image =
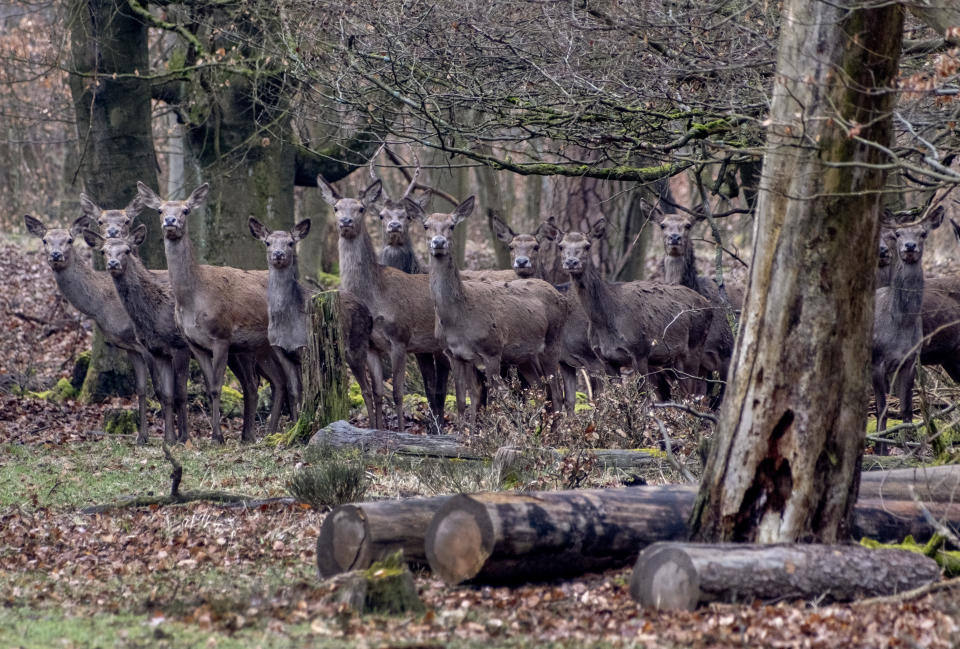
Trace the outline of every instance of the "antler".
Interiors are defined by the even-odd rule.
[[[416,166],[409,184],[400,199],[401,202],[408,197],[416,186],[421,171],[421,167],[418,156],[413,151],[413,155]]]
[[[374,163],[377,156],[383,151],[386,146],[386,142],[384,142],[373,155],[369,160],[369,173],[372,181],[375,181],[379,179],[375,171]]]

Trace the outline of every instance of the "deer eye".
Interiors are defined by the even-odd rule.
[[[98,219],[97,223],[102,226],[104,222],[102,218],[100,219]]]
[[[590,250],[591,246],[590,242],[584,245],[584,250]]]
[[[292,247],[294,246],[294,242],[293,241],[289,241],[287,245],[289,246],[287,247]]]
[[[358,211],[360,212],[358,213],[364,213],[365,209],[365,207],[361,206]]]
[[[533,248],[534,252],[539,251],[540,247],[539,245],[535,245]]]
[[[190,208],[186,207],[184,207],[182,211],[183,214],[185,215],[189,215],[190,212]]]
[[[73,243],[73,238],[69,238],[67,241],[68,246],[69,245]]]
[[[926,232],[922,232],[920,236],[924,239],[926,238],[928,233]]]
[[[688,223],[684,225],[684,229],[688,230],[691,229],[692,226],[693,225]]]
[[[42,239],[42,243],[45,245],[47,245],[47,243],[48,243],[46,239]]]

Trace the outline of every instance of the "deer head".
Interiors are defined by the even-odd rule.
[[[429,243],[430,254],[436,257],[441,257],[449,254],[452,248],[452,240],[455,227],[473,212],[475,201],[475,196],[469,196],[450,213],[434,213],[427,216],[419,202],[406,198],[404,204],[410,218],[415,218],[421,222],[426,231]]]
[[[196,188],[186,200],[162,200],[155,192],[142,182],[137,181],[138,193],[143,203],[147,207],[157,210],[160,216],[165,238],[173,241],[181,239],[186,231],[186,220],[190,213],[200,207],[205,201],[209,192],[209,184],[205,183]]]
[[[123,275],[127,270],[130,256],[135,255],[138,248],[146,238],[147,230],[145,224],[139,224],[129,235],[122,237],[104,237],[99,233],[88,228],[83,231],[83,238],[89,246],[103,255],[106,269],[113,276]]]
[[[293,230],[288,232],[281,230],[271,231],[254,217],[249,217],[249,226],[252,236],[265,244],[267,251],[267,260],[269,265],[278,269],[288,268],[296,257],[296,243],[306,237],[310,230],[311,223],[310,219],[305,219],[296,224]]]
[[[107,238],[116,238],[125,237],[130,234],[130,227],[134,219],[138,216],[145,206],[142,198],[138,192],[127,206],[122,209],[103,210],[98,206],[83,192],[80,196],[80,201],[83,214],[88,220],[88,227],[95,223],[102,235]]]
[[[325,202],[333,207],[341,237],[348,239],[357,237],[363,224],[363,218],[366,210],[374,205],[381,195],[382,185],[380,180],[376,179],[363,190],[358,198],[344,198],[318,174],[317,182]]]
[[[38,219],[30,215],[24,215],[24,221],[28,231],[42,240],[47,257],[47,262],[52,270],[59,271],[68,267],[73,261],[74,250],[73,243],[75,237],[80,235],[87,217],[81,216],[74,221],[70,229],[48,228]]]
[[[938,206],[928,216],[919,223],[893,228],[893,239],[899,259],[905,264],[911,265],[919,262],[922,258],[925,241],[929,232],[939,227],[942,222],[944,211],[943,206]]]
[[[519,278],[529,278],[535,276],[539,263],[540,248],[546,241],[553,241],[559,236],[559,230],[550,222],[545,222],[540,224],[533,234],[517,233],[497,215],[490,211],[491,222],[495,234],[499,240],[507,244],[511,254],[512,267]]]
[[[659,224],[661,229],[664,247],[666,255],[680,257],[685,256],[687,248],[690,244],[689,235],[694,223],[693,219],[686,215],[673,213],[669,214],[665,214]]]
[[[590,252],[593,240],[602,239],[605,234],[606,224],[605,219],[601,219],[593,225],[588,233],[570,232],[565,234],[559,245],[563,268],[574,277],[582,275],[592,264]]]

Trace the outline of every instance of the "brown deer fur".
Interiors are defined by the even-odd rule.
[[[690,216],[674,213],[664,214],[660,224],[665,254],[663,261],[665,283],[686,286],[706,298],[715,307],[714,315],[705,345],[699,375],[707,379],[715,371],[720,382],[720,390],[711,404],[713,408],[718,407],[724,393],[734,346],[734,336],[726,316],[726,306],[720,294],[719,288],[714,280],[699,276],[696,267],[693,242],[690,235],[694,221]],[[729,292],[730,307],[737,312],[742,308],[742,292],[738,286],[730,286]]]
[[[873,338],[871,355],[872,361],[871,377],[876,400],[877,430],[884,430],[886,423],[886,395],[889,391],[891,377],[896,377],[895,386],[901,405],[901,418],[908,422],[912,420],[912,391],[916,370],[916,363],[923,341],[923,328],[921,314],[924,297],[924,282],[922,261],[925,239],[930,231],[940,226],[943,214],[942,208],[937,208],[923,223],[894,229],[892,241],[895,245],[894,268],[890,286],[878,289],[876,295]],[[881,444],[877,452],[885,453],[886,447]]]
[[[82,216],[76,220],[70,230],[55,228],[48,229],[40,220],[25,214],[24,219],[28,232],[42,239],[48,262],[62,294],[77,310],[91,318],[96,322],[108,343],[125,350],[134,370],[139,411],[137,444],[143,444],[147,442],[146,401],[147,373],[150,361],[148,351],[137,339],[133,324],[125,309],[110,277],[107,273],[95,270],[78,256],[73,245],[75,235],[79,235],[86,218]]]
[[[553,382],[553,394],[560,395],[559,386],[556,382],[562,330],[568,314],[566,300],[550,285],[538,279],[516,280],[509,282],[463,281],[451,255],[454,227],[473,211],[474,200],[471,195],[450,214],[436,213],[427,216],[419,204],[407,198],[406,209],[423,223],[427,233],[430,251],[430,287],[440,331],[459,384],[471,391],[469,425],[475,427],[477,407],[481,399],[480,390],[475,380],[474,366],[482,365],[488,384],[499,381],[501,363],[515,364],[529,382],[550,378]],[[465,409],[463,394],[458,390],[458,410],[462,416]]]
[[[175,307],[176,322],[199,364],[205,378],[210,402],[210,415],[214,442],[223,443],[223,437],[220,425],[220,394],[229,352],[241,355],[239,379],[244,393],[244,417],[242,441],[254,441],[253,423],[256,409],[258,377],[255,370],[256,356],[276,359],[267,337],[268,315],[266,296],[268,272],[197,264],[187,226],[189,214],[202,205],[208,192],[208,184],[200,185],[185,201],[163,200],[142,182],[138,182],[138,189],[145,206],[158,210],[164,231],[164,245]],[[271,380],[284,388],[274,393],[275,400],[287,393],[291,416],[296,418],[296,410],[285,384],[285,378],[281,372]]]
[[[560,247],[564,268],[570,273],[574,290],[590,320],[590,339],[596,354],[616,368],[631,367],[641,375],[647,375],[650,369],[677,369],[688,376],[695,376],[700,368],[703,349],[712,320],[712,307],[706,299],[685,286],[656,284],[649,282],[614,283],[602,279],[591,258],[591,241],[604,237],[606,222],[601,220],[591,228],[590,233],[571,232],[564,235]],[[656,373],[657,390],[662,399],[669,398],[670,387],[662,373]]]

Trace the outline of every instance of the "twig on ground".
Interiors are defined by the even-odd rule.
[[[700,418],[708,420],[714,424],[718,424],[718,420],[716,416],[709,413],[699,411],[685,404],[674,402],[660,402],[651,404],[653,408],[674,408],[694,415]]]
[[[932,582],[914,589],[893,595],[873,597],[853,602],[854,606],[872,606],[876,605],[901,603],[916,599],[939,591],[960,588],[960,578],[956,578],[945,581]]]
[[[697,479],[690,472],[683,463],[678,460],[674,454],[672,448],[672,443],[662,420],[655,416],[653,418],[658,426],[664,441],[665,450],[668,462],[678,471],[685,482],[690,483],[696,483]]]

